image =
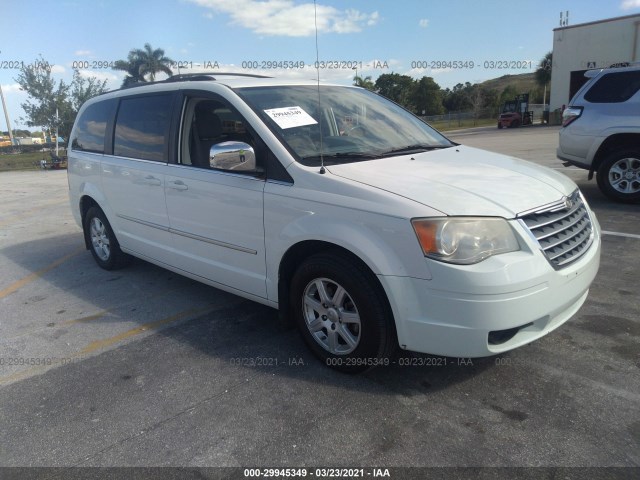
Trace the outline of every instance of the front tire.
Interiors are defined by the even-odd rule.
[[[121,251],[119,244],[107,219],[103,211],[97,207],[91,207],[87,212],[84,219],[84,231],[86,239],[93,257],[98,265],[105,270],[112,270],[120,268],[127,265],[131,260],[130,256]]]
[[[597,172],[597,182],[600,189],[607,197],[613,200],[626,203],[636,203],[640,202],[640,151],[634,150],[620,150],[613,153],[606,157],[600,165]]]
[[[391,312],[384,291],[373,274],[361,263],[340,252],[329,252],[315,255],[304,261],[292,278],[291,293],[291,302],[293,317],[305,341],[314,354],[329,367],[348,373],[358,373],[379,365],[386,365],[398,344]]]

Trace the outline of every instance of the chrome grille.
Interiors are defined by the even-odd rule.
[[[573,194],[553,204],[542,207],[536,211],[523,213],[519,218],[536,239],[548,260],[555,269],[560,269],[581,257],[588,249],[593,240],[593,226],[586,205],[577,189]]]

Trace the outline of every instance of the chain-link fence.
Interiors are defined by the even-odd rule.
[[[459,111],[449,112],[441,115],[421,116],[420,118],[436,128],[444,128],[448,129],[469,127],[496,124],[499,116],[501,112],[499,108],[485,108],[475,111]],[[543,123],[544,112],[544,108],[543,104],[528,104],[528,111],[533,112],[533,124]]]

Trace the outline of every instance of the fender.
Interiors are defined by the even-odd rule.
[[[611,137],[615,135],[628,134],[635,134],[640,135],[640,127],[636,126],[615,126],[617,127],[608,128],[603,131],[601,136],[595,139],[587,155],[587,159],[591,159],[588,178],[590,180],[592,179],[594,174],[599,167],[600,163],[598,155],[603,144]]]
[[[366,264],[375,275],[408,276],[430,280],[432,278],[426,262],[418,262],[423,256],[408,219],[385,217],[386,221],[380,223],[377,228],[369,227],[373,222],[356,222],[350,219],[332,217],[327,214],[316,214],[301,216],[294,221],[285,225],[277,235],[267,235],[267,295],[270,300],[278,302],[278,274],[281,262],[287,252],[296,245],[306,241],[319,241],[342,247],[356,256]],[[382,216],[371,213],[379,221]]]

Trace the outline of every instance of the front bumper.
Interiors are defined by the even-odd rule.
[[[429,261],[433,276],[431,280],[394,276],[378,276],[387,293],[394,315],[400,347],[412,351],[454,357],[482,357],[501,353],[529,343],[545,335],[564,323],[576,313],[586,299],[589,287],[598,271],[601,250],[600,229],[592,213],[595,236],[593,243],[585,254],[566,268],[555,271],[533,242],[528,245],[530,250],[495,256],[475,265],[461,266]]]

